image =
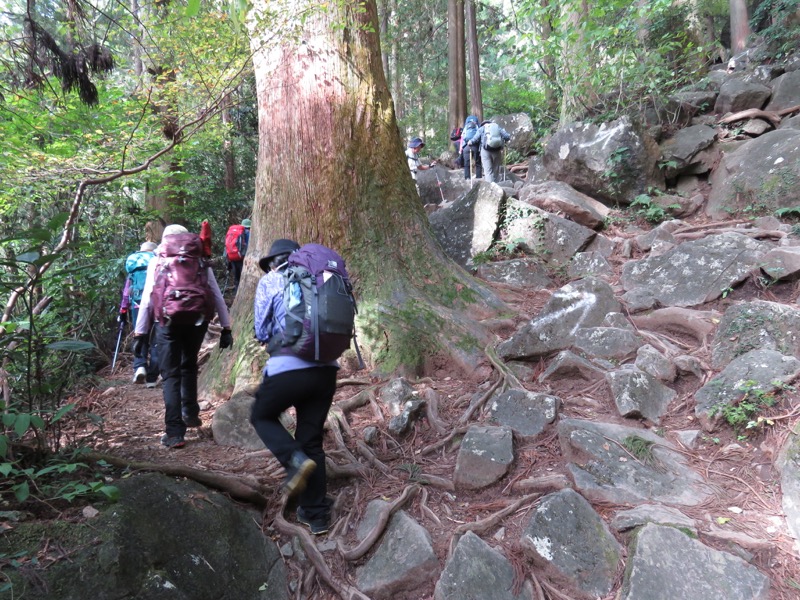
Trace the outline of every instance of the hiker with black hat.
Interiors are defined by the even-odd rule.
[[[284,302],[284,273],[289,255],[301,247],[294,241],[289,239],[278,239],[273,242],[267,255],[260,259],[259,266],[266,273],[258,283],[254,304],[254,325],[256,338],[268,347],[270,354],[263,372],[263,380],[257,392],[251,415],[251,422],[261,440],[284,467],[287,475],[282,487],[287,498],[298,498],[297,520],[310,528],[312,534],[319,535],[327,532],[330,525],[331,501],[328,497],[323,444],[323,430],[336,388],[337,361],[324,362],[306,360],[288,353],[276,352],[282,345],[286,313]],[[280,419],[282,413],[293,406],[296,414],[296,427],[294,437],[287,431]]]

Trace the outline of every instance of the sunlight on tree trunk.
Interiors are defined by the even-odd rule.
[[[747,4],[745,0],[729,0],[730,14],[731,38],[731,50],[734,55],[745,50],[747,46],[747,40],[751,33],[749,24],[748,9]]]
[[[289,237],[301,243],[318,242],[334,248],[344,256],[354,282],[359,305],[358,334],[368,362],[380,372],[422,373],[434,357],[445,357],[473,374],[484,360],[483,347],[493,339],[478,322],[507,308],[490,292],[446,257],[434,238],[408,170],[390,96],[383,73],[377,30],[377,13],[374,0],[358,5],[329,5],[334,12],[309,14],[312,5],[294,2],[294,14],[307,16],[293,40],[273,48],[262,41],[269,28],[258,23],[267,8],[266,0],[254,3],[254,14],[249,17],[257,85],[260,140],[252,234],[242,282],[232,310],[235,335],[246,344],[252,337],[252,303],[257,280],[264,274],[257,268],[257,257],[265,255],[273,239]],[[217,384],[237,378],[221,374],[228,369],[211,367],[219,374]],[[263,356],[253,356],[253,361],[263,361]]]

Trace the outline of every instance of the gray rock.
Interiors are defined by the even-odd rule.
[[[595,252],[608,259],[615,251],[619,238],[612,239],[598,233],[586,247],[584,251],[591,252]]]
[[[708,215],[715,219],[729,219],[738,216],[746,209],[773,212],[778,209],[796,207],[800,201],[800,187],[796,183],[800,177],[800,131],[784,127],[741,144],[738,148],[724,154],[722,160],[710,177],[711,188],[705,210]]]
[[[409,432],[415,423],[422,415],[427,403],[423,400],[419,399],[407,400],[404,404],[401,413],[392,417],[388,425],[388,431],[395,436],[402,436]]]
[[[379,393],[379,398],[383,404],[387,406],[392,416],[396,416],[402,413],[406,402],[413,400],[416,396],[414,388],[409,384],[405,378],[401,377],[392,380],[382,387]]]
[[[665,356],[651,345],[644,345],[637,350],[635,365],[638,369],[650,375],[663,382],[673,382],[677,376],[677,369],[674,362]]]
[[[599,325],[608,312],[620,312],[621,306],[615,298],[612,288],[605,282],[591,277],[564,286],[555,292],[539,314],[529,323],[524,325],[509,339],[497,346],[498,355],[505,359],[533,358],[570,347],[580,327],[591,327]]]
[[[516,433],[524,437],[533,437],[539,435],[547,425],[554,422],[561,404],[560,399],[554,396],[520,389],[512,389],[494,396],[491,401],[490,412],[490,419],[493,423],[510,428]]]
[[[774,280],[780,280],[793,281],[800,278],[800,247],[789,247],[775,248],[766,253],[762,261],[761,268],[764,273]]]
[[[621,280],[626,291],[645,287],[662,306],[696,306],[720,297],[724,291],[744,280],[755,267],[767,249],[767,245],[741,234],[729,232],[683,243],[663,255],[629,262],[624,265]]]
[[[568,276],[574,279],[590,276],[603,277],[613,275],[613,269],[604,256],[599,252],[594,252],[580,252],[575,254],[569,265],[567,272]]]
[[[676,357],[675,358],[675,365],[679,373],[684,374],[691,374],[700,379],[703,379],[705,375],[705,370],[701,361],[695,357],[690,355],[681,355]]]
[[[753,349],[768,349],[777,351],[782,354],[800,357],[800,310],[788,305],[760,300],[756,300],[749,302],[740,302],[729,307],[720,320],[712,344],[712,365],[716,370],[726,366],[735,358]]]
[[[786,438],[785,445],[780,450],[776,465],[780,473],[780,478],[782,494],[782,506],[788,528],[794,539],[794,547],[796,552],[800,552],[800,437],[791,435]]]
[[[577,330],[573,343],[573,349],[590,357],[623,360],[633,355],[643,342],[637,333],[629,328],[621,329],[610,327],[587,327]]]
[[[752,82],[752,83],[736,78],[731,78],[722,84],[714,108],[714,112],[719,115],[723,115],[730,112],[736,112],[752,108],[763,108],[772,93],[771,89],[763,84]]]
[[[644,504],[629,510],[623,510],[616,513],[611,523],[612,528],[617,531],[622,532],[642,526],[648,523],[673,526],[696,535],[697,529],[695,521],[687,516],[679,510],[674,508],[660,505]]]
[[[766,349],[756,349],[736,358],[729,363],[722,372],[695,393],[696,406],[695,412],[705,429],[710,430],[722,416],[720,411],[726,406],[737,402],[748,394],[769,394],[780,388],[783,382],[790,381],[800,373],[800,360],[792,356],[786,356],[777,351]]]
[[[593,230],[566,219],[554,215],[522,201],[512,199],[507,202],[506,209],[505,228],[507,239],[517,240],[524,251],[538,257],[542,262],[552,265],[566,265],[576,253],[584,249],[596,234]]]
[[[604,377],[605,371],[601,368],[590,361],[577,355],[569,350],[564,350],[554,357],[539,377],[539,381],[542,382],[553,380],[572,379],[579,378],[588,381],[594,381]]]
[[[633,331],[635,330],[634,326],[624,314],[617,312],[613,312],[607,314],[603,320],[602,326],[607,327],[612,327],[620,329],[625,329]]]
[[[21,569],[4,569],[4,576],[14,583],[14,597],[36,600],[82,600],[86,598],[139,598],[151,600],[230,600],[244,598],[259,600],[288,600],[286,571],[277,546],[262,531],[250,515],[221,494],[188,480],[178,481],[160,474],[148,473],[114,481],[121,494],[118,502],[108,505],[94,504],[102,512],[93,519],[81,522],[59,521],[57,525],[44,527],[35,523],[20,523],[0,536],[0,552],[23,548],[32,555],[54,548],[70,559],[54,561],[44,569],[34,571],[38,584],[33,586],[20,578]]]
[[[356,584],[359,589],[370,597],[379,600],[391,599],[405,592],[413,592],[429,580],[431,571],[438,570],[439,564],[432,546],[430,534],[404,511],[397,511],[392,517],[375,550],[367,562],[356,570]],[[381,500],[372,500],[369,505],[357,532],[359,539],[364,539],[375,525],[381,508],[388,503]]]
[[[666,412],[668,405],[675,398],[676,393],[650,374],[640,371],[634,367],[610,372],[606,375],[616,406],[621,416],[628,418],[638,418],[643,417],[656,424],[660,423],[661,418]]]
[[[674,136],[661,144],[662,164],[666,164],[665,175],[668,179],[674,178],[695,162],[695,156],[701,151],[712,145],[716,138],[716,129],[705,125],[696,125],[679,129]]]
[[[533,600],[534,596],[531,584],[527,580],[518,594],[513,593],[515,579],[514,570],[510,562],[501,554],[493,549],[476,535],[468,531],[459,539],[452,556],[448,561],[436,584],[434,595],[434,600],[466,600],[470,599],[493,600]]]
[[[534,150],[537,141],[537,136],[530,116],[525,113],[514,113],[506,115],[497,115],[491,119],[509,132],[511,138],[505,146],[509,149],[519,152],[522,156],[526,156]]]
[[[233,395],[230,400],[217,408],[214,412],[211,426],[215,443],[220,445],[236,447],[248,450],[262,450],[265,446],[250,423],[250,415],[253,403],[255,398],[241,391]]]
[[[463,177],[463,169],[447,169],[439,164],[430,169],[418,171],[417,176],[417,183],[421,200],[423,205],[428,204],[446,206],[465,196],[471,189],[470,182]]]
[[[503,283],[531,289],[543,289],[551,287],[553,283],[548,275],[547,270],[538,259],[530,258],[521,258],[482,264],[477,267],[476,276],[491,282]]]
[[[688,466],[686,458],[674,450],[670,442],[645,429],[573,419],[561,419],[558,424],[559,437],[562,453],[569,462],[568,467],[573,476],[577,490],[591,501],[630,504],[639,504],[643,502],[658,502],[676,505],[696,506],[714,493],[703,481],[702,477]],[[627,450],[623,449],[625,440],[633,441],[636,437],[652,444],[649,461],[634,460]]]
[[[800,72],[796,71],[792,71],[779,76],[775,80],[770,83],[772,90],[772,96],[765,110],[770,111],[780,111],[797,105],[800,97]]]
[[[624,293],[621,298],[627,308],[629,313],[637,313],[655,308],[659,304],[653,291],[645,287],[638,287]]]
[[[714,598],[729,600],[769,600],[770,580],[752,566],[736,556],[710,548],[672,527],[648,524],[639,533],[631,550],[622,589],[619,595],[620,600],[707,600]]]
[[[591,197],[579,192],[566,183],[558,181],[548,181],[543,183],[528,185],[521,188],[519,197],[521,201],[531,204],[551,213],[562,214],[575,222],[591,229],[596,229],[602,226],[610,211],[608,207]]]
[[[605,596],[612,589],[621,552],[621,548],[599,516],[581,495],[570,489],[565,489],[542,498],[536,510],[524,527],[521,543],[534,560],[549,565],[581,591],[594,597]]]
[[[675,434],[679,443],[685,447],[691,449],[695,448],[697,445],[697,441],[700,435],[701,430],[692,429],[694,430],[686,430],[676,431]]]
[[[465,435],[458,452],[453,479],[456,488],[476,490],[493,484],[503,477],[509,471],[514,459],[512,429],[505,427],[491,427],[471,425]]]
[[[659,156],[658,146],[650,136],[627,117],[599,125],[578,122],[570,124],[560,129],[549,138],[544,151],[544,164],[553,179],[565,182],[581,192],[609,204],[617,202],[628,204],[637,196],[645,191],[648,186],[663,187],[663,177],[655,164]]]
[[[487,251],[494,242],[495,234],[500,222],[500,214],[506,193],[498,186],[481,180],[462,198],[458,199],[454,203],[431,214],[429,220],[434,234],[448,256],[460,265],[465,267],[471,264],[472,259],[476,254]]]

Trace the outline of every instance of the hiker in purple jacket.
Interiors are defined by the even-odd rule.
[[[327,532],[330,525],[331,501],[328,497],[323,444],[323,429],[336,388],[337,361],[321,362],[305,360],[293,355],[275,352],[281,345],[286,313],[283,299],[285,271],[289,254],[301,248],[294,240],[278,239],[273,242],[268,254],[258,262],[265,274],[258,283],[254,304],[254,325],[256,338],[269,347],[270,356],[264,369],[264,378],[257,392],[251,415],[251,422],[259,437],[286,470],[286,479],[281,487],[288,498],[298,497],[297,520],[310,528],[312,534],[319,535]],[[293,405],[296,413],[296,430],[293,437],[280,422],[280,415]]]
[[[159,315],[154,314],[156,305],[161,303],[154,290],[158,279],[157,271],[166,259],[162,256],[169,237],[189,233],[182,225],[169,225],[164,230],[161,244],[155,251],[156,256],[148,265],[146,280],[135,328],[135,353],[141,345],[154,322],[155,326],[165,410],[165,432],[160,443],[169,448],[182,448],[185,444],[184,437],[187,427],[202,427],[199,411],[197,383],[198,369],[197,363],[199,351],[214,312],[218,315],[220,324],[223,328],[219,344],[221,349],[232,345],[231,320],[223,297],[210,266],[204,266],[207,283],[207,294],[206,301],[212,303],[206,314],[189,323],[166,321]],[[195,243],[200,244],[198,235]]]

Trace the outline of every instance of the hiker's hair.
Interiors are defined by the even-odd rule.
[[[287,262],[290,253],[283,253],[270,258],[268,265],[270,269],[274,269],[280,265]]]

